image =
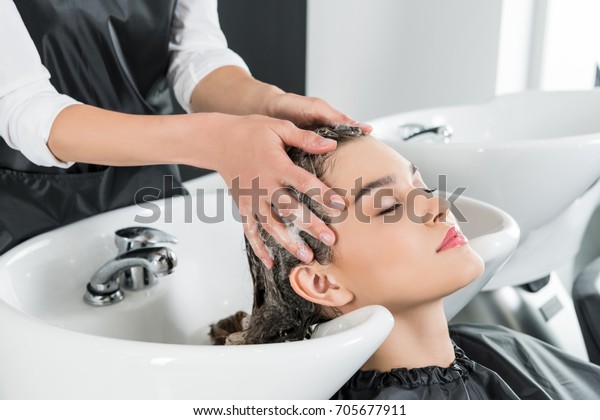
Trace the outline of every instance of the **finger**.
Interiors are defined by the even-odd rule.
[[[373,131],[373,127],[371,125],[364,123],[360,123],[356,122],[356,126],[358,126],[362,131],[365,135],[369,134]]]
[[[331,126],[340,125],[348,125],[361,128],[364,134],[369,134],[372,130],[372,126],[364,123],[361,123],[351,118],[334,108],[325,101],[314,97],[313,108],[305,111],[305,118],[313,124],[318,123]]]
[[[276,133],[286,145],[297,147],[311,153],[319,154],[334,150],[337,146],[337,142],[331,139],[325,138],[309,130],[299,129],[291,123],[282,121],[282,124],[273,129]]]
[[[326,245],[331,246],[335,244],[335,233],[318,217],[303,204],[299,202],[296,198],[289,194],[285,198],[287,203],[277,202],[272,203],[278,213],[290,221],[299,228],[305,231],[315,238],[321,241]]]
[[[243,224],[244,232],[252,249],[254,253],[263,263],[268,269],[272,268],[274,262],[273,261],[264,243],[259,234],[258,227],[259,222],[255,219],[253,215],[243,216],[247,222]]]
[[[288,228],[274,212],[270,204],[266,199],[261,204],[261,214],[266,220],[262,223],[262,227],[280,244],[293,255],[305,263],[310,263],[313,259],[313,254],[311,249],[306,244],[302,238],[293,230]]]
[[[326,185],[313,174],[302,168],[292,164],[286,172],[288,174],[284,180],[289,185],[290,185],[300,192],[305,194],[314,200],[324,205],[337,210],[344,210],[346,207],[346,203],[343,197],[342,197]]]

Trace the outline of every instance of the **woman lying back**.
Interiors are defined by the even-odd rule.
[[[483,272],[484,264],[462,235],[446,201],[434,195],[424,182],[416,166],[383,142],[348,127],[321,128],[317,133],[338,139],[337,150],[321,155],[310,154],[294,147],[287,151],[294,163],[312,173],[346,199],[346,210],[342,213],[323,206],[306,195],[290,188],[296,198],[330,226],[339,240],[331,247],[304,232],[296,230],[293,220],[311,215],[300,205],[290,206],[291,210],[281,211],[282,218],[313,250],[316,259],[308,265],[292,255],[261,227],[260,232],[274,260],[273,268],[267,269],[256,256],[246,240],[246,248],[254,285],[254,300],[251,316],[239,313],[212,326],[211,336],[216,343],[239,344],[275,343],[309,338],[315,324],[372,304],[385,306],[394,316],[394,329],[380,347],[332,398],[339,399],[521,399],[600,398],[600,367],[584,362],[532,337],[497,326],[462,325],[449,328],[442,304],[443,298],[474,281]]]

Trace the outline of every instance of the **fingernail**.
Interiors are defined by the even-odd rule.
[[[331,246],[334,244],[335,240],[334,236],[327,232],[322,232],[319,236],[319,238],[321,241],[327,245]]]
[[[336,143],[335,140],[323,137],[321,137],[318,142],[320,146],[330,146]]]
[[[271,264],[269,259],[265,258],[261,258],[261,260],[265,266],[265,267],[269,269],[271,268]]]
[[[297,254],[300,259],[305,262],[309,262],[311,261],[309,253],[305,246],[301,246],[303,247],[300,247]]]
[[[344,210],[346,206],[345,203],[345,201],[339,196],[338,196],[335,195],[330,198],[331,203],[331,207],[332,207],[338,210]]]

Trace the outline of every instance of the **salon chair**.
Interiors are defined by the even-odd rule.
[[[578,320],[582,331],[584,340],[590,361],[596,364],[600,365],[600,256],[587,266],[576,278],[573,285],[572,295]]]

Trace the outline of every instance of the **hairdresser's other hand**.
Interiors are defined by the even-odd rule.
[[[241,216],[245,233],[256,255],[270,268],[273,262],[258,232],[258,222],[272,236],[291,253],[307,263],[313,260],[312,250],[300,239],[288,230],[277,213],[293,221],[296,226],[329,245],[335,242],[334,232],[322,221],[291,196],[284,187],[289,185],[331,208],[342,210],[345,206],[344,200],[315,176],[294,164],[285,151],[285,146],[295,146],[312,153],[323,153],[335,149],[337,142],[322,137],[311,131],[299,129],[291,122],[259,115],[235,116],[221,114],[218,118],[228,119],[219,126],[227,128],[220,135],[221,140],[218,146],[217,170],[226,182],[237,205]]]
[[[285,119],[291,121],[299,127],[316,127],[322,125],[337,125],[346,124],[360,127],[365,134],[371,133],[372,129],[371,125],[357,122],[334,108],[325,101],[319,98],[303,96],[291,93],[286,93],[280,92],[272,94],[269,98],[266,107],[266,115],[276,118]]]

